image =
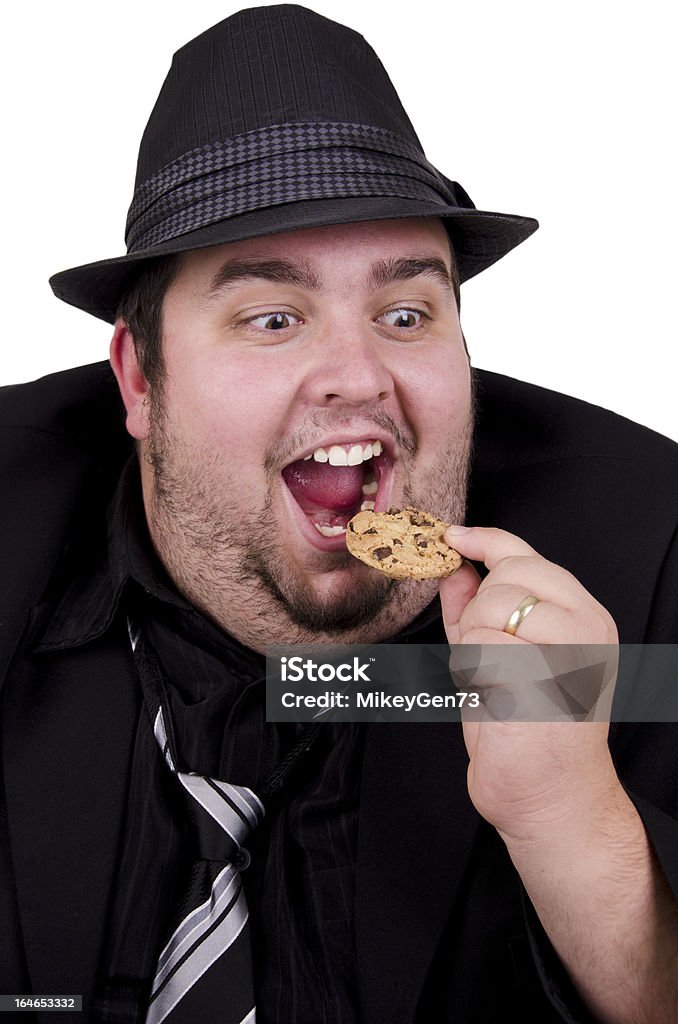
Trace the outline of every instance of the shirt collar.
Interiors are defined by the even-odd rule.
[[[153,551],[144,513],[137,458],[133,455],[124,468],[106,514],[105,527],[99,534],[92,533],[75,545],[69,555],[65,578],[46,627],[36,648],[38,652],[62,650],[80,646],[100,637],[110,628],[118,610],[123,591],[133,580],[147,592],[187,610],[192,607],[174,589]]]

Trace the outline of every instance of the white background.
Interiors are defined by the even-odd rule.
[[[678,241],[674,31],[670,3],[654,0],[638,3],[572,0],[566,4],[529,0],[423,0],[385,3],[366,0],[309,0],[308,6],[361,32],[380,54],[432,162],[467,189],[479,208],[532,215],[541,221],[540,231],[501,262],[463,286],[462,320],[475,364],[551,387],[610,408],[678,439],[675,252]],[[110,4],[62,0],[58,3],[13,4],[4,16],[1,79],[3,102],[2,221],[5,254],[0,383],[31,379],[49,371],[106,358],[110,327],[53,299],[46,278],[59,269],[124,253],[123,227],[132,189],[139,138],[176,48],[243,5],[224,0],[183,3],[119,0]]]

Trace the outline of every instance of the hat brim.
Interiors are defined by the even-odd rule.
[[[50,284],[56,297],[107,322],[114,323],[122,295],[143,263],[157,257],[300,229],[373,220],[436,216],[444,221],[452,240],[461,281],[465,281],[490,266],[531,235],[539,226],[534,218],[391,197],[343,197],[331,199],[306,200],[254,211],[217,222],[158,244],[149,249],[64,270],[50,277]]]

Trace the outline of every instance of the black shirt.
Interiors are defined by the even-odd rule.
[[[358,1022],[354,928],[355,877],[363,731],[358,723],[325,723],[310,750],[248,844],[253,860],[243,876],[251,919],[257,1018],[260,1024],[350,1024]],[[159,661],[167,687],[179,756],[185,768],[261,792],[272,771],[298,741],[304,726],[265,721],[265,659],[217,628],[176,592],[154,554],[146,526],[135,459],[128,464],[109,510],[107,559],[114,584],[118,616],[130,613],[142,619],[144,632]],[[123,846],[109,917],[108,942],[101,965],[95,1020],[124,1024],[142,1021],[158,955],[172,926],[190,856],[185,839],[176,782],[165,765],[151,731],[149,716],[143,708],[137,726]],[[440,642],[439,612],[435,605],[407,629],[407,637]],[[71,614],[77,619],[80,603],[71,599]],[[102,602],[102,619],[112,618]]]

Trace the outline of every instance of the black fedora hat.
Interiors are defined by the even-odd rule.
[[[360,34],[300,6],[282,5],[242,10],[203,33],[177,52],[146,127],[140,147],[135,186],[126,226],[127,254],[62,271],[49,280],[56,297],[112,323],[123,291],[144,262],[159,256],[296,229],[369,220],[430,216],[442,217],[452,238],[462,282],[491,265],[537,229],[536,219],[477,210],[462,186],[439,173],[427,160],[414,129],[381,62]]]

